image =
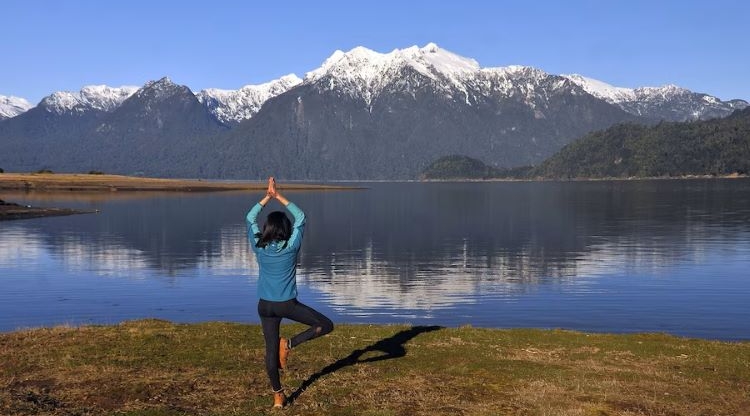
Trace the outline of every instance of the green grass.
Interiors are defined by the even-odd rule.
[[[263,367],[264,351],[260,327],[229,323],[179,324],[147,319],[114,326],[62,327],[0,334],[0,415],[48,414],[53,415],[252,415],[273,414],[310,415],[563,415],[750,415],[750,343],[729,343],[680,338],[659,334],[611,335],[563,331],[387,326],[339,325],[333,333],[292,350],[288,370],[282,372],[282,380],[293,403],[283,410],[272,410],[269,383]],[[289,336],[303,327],[285,324],[283,332]]]

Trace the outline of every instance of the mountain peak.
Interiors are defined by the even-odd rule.
[[[175,85],[173,81],[167,76],[165,76],[163,77],[157,81],[155,82],[158,84],[171,85]]]
[[[423,47],[414,46],[402,49],[395,49],[388,53],[379,53],[359,45],[347,52],[337,50],[327,59],[323,63],[321,67],[306,74],[305,80],[312,81],[319,79],[327,75],[354,76],[353,72],[364,72],[364,78],[375,75],[389,68],[400,66],[410,66],[426,76],[433,77],[438,73],[447,76],[451,76],[456,73],[477,71],[480,67],[475,60],[461,56],[440,48],[434,43],[429,43]]]
[[[6,96],[0,95],[0,120],[8,118],[14,117],[30,109],[32,106],[26,99],[18,97],[12,96]]]
[[[461,56],[440,48],[434,43],[429,43],[423,47],[414,46],[402,49],[395,49],[388,53],[380,53],[361,46],[356,47],[347,52],[337,50],[318,68],[305,74],[304,83],[314,83],[324,79],[329,79],[324,88],[344,88],[349,94],[362,96],[368,104],[379,93],[382,88],[398,78],[402,68],[408,68],[435,82],[443,88],[456,87],[463,90],[461,78],[480,70],[480,66],[475,60]]]
[[[281,81],[282,83],[293,84],[298,84],[302,82],[302,79],[295,74],[294,73],[290,73],[281,77],[278,81]]]
[[[103,111],[111,111],[116,108],[125,100],[135,93],[139,88],[132,86],[111,87],[104,85],[90,85],[82,87],[80,91],[76,92],[62,91],[55,92],[48,96],[42,99],[39,105],[48,111],[60,114],[67,112],[81,112],[93,109]]]
[[[434,53],[438,52],[440,48],[439,48],[437,44],[431,42],[427,44],[421,49],[421,50],[426,53]]]
[[[231,125],[250,118],[258,112],[263,104],[269,99],[285,92],[301,83],[302,79],[293,73],[282,76],[278,79],[258,85],[246,85],[237,90],[211,89],[205,89],[196,94],[199,101],[220,121],[224,124]]]
[[[193,94],[188,87],[174,83],[170,78],[165,76],[158,80],[153,80],[148,82],[134,94],[135,96],[143,98],[151,98],[159,100],[170,97],[174,95],[185,94]]]
[[[165,76],[157,80],[148,81],[143,87],[144,88],[160,89],[177,87],[178,85],[173,82],[169,77]]]
[[[477,61],[471,58],[464,57],[444,49],[440,48],[434,43],[429,43],[423,47],[418,49],[418,52],[410,56],[415,61],[426,65],[446,76],[450,77],[458,73],[469,73],[478,71],[480,67]]]

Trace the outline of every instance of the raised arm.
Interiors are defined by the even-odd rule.
[[[269,189],[271,195],[287,208],[294,218],[292,233],[287,245],[291,249],[298,249],[301,245],[306,218],[304,212],[295,204],[284,197],[275,187],[275,181],[273,181],[273,190]]]

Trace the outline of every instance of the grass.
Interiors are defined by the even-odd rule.
[[[283,410],[272,410],[269,384],[264,370],[262,333],[258,326],[229,323],[179,324],[147,319],[113,326],[59,327],[0,334],[0,415],[48,414],[53,415],[243,415],[281,414],[300,415],[499,415],[750,415],[750,343],[731,343],[681,338],[659,334],[611,335],[565,331],[386,326],[341,325],[331,334],[294,349],[282,380],[293,403]],[[302,327],[287,324],[281,328],[288,336]]]

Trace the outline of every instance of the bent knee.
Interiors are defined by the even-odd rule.
[[[316,333],[319,335],[325,335],[333,331],[334,327],[334,326],[333,322],[329,320],[324,320],[326,321],[321,322],[319,326],[316,327]]]

